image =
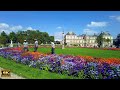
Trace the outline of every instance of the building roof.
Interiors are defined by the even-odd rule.
[[[69,32],[65,35],[77,35],[73,32]]]
[[[78,35],[78,37],[82,37],[85,36],[88,37],[86,36],[91,37],[97,37],[97,35],[96,34],[92,35],[81,34],[83,35]]]
[[[82,37],[84,36],[88,37],[86,36],[91,37],[97,37],[98,35],[94,33],[94,35],[88,35],[86,34],[78,35],[78,37]],[[110,36],[112,35],[107,32],[101,32],[100,35],[105,36]],[[69,32],[65,35],[77,35],[73,32]]]
[[[107,32],[101,32],[101,35],[107,36],[111,36],[112,35]]]
[[[93,37],[96,37],[99,36],[94,33]]]

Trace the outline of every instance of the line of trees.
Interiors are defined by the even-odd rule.
[[[10,43],[11,39],[13,42],[14,43],[19,43],[17,42],[22,43],[24,43],[22,42],[26,39],[27,40],[29,44],[33,44],[34,43],[34,39],[37,39],[40,45],[41,44],[43,43],[44,44],[51,44],[49,43],[54,42],[54,36],[48,36],[50,35],[46,32],[41,32],[38,30],[28,30],[26,31],[19,31],[15,33],[14,31],[13,33],[13,31],[8,34],[7,34],[3,31],[1,32],[0,37],[0,44],[5,45],[9,43]]]

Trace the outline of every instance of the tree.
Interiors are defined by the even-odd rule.
[[[48,45],[50,42],[54,42],[54,36],[48,36],[50,35],[46,32],[41,32],[38,30],[29,30],[25,31],[19,31],[15,33],[16,32],[10,32],[10,34],[8,35],[3,31],[0,36],[0,43],[3,44],[10,43],[10,40],[13,40],[15,42],[23,43],[23,42],[25,39],[29,42],[27,43],[32,43],[33,44],[34,43],[34,39],[37,39],[39,44],[44,43],[45,45],[47,41]]]
[[[17,42],[22,43],[23,43],[24,40],[26,35],[24,35],[25,31],[18,31],[16,34],[17,38]]]
[[[111,43],[111,39],[107,38],[106,41],[108,44],[108,46],[110,41]]]
[[[0,43],[4,45],[6,45],[8,42],[8,38],[7,34],[3,31],[1,34],[0,39]]]
[[[105,44],[106,43],[107,43],[106,46],[109,46],[109,42],[111,42],[111,39],[107,38],[108,39],[104,38],[103,37],[104,34],[102,33],[97,37],[96,42],[97,42],[99,47],[104,44],[103,43]]]
[[[98,42],[98,47],[100,47],[105,39],[103,37],[101,33],[96,39],[97,44]]]
[[[42,33],[43,37],[43,43],[46,44],[44,43],[49,42],[49,36],[47,32],[44,32]]]
[[[49,39],[49,43],[54,42],[54,36],[50,36]]]
[[[115,44],[118,48],[120,45],[120,34],[118,34],[116,40],[115,39]]]
[[[16,43],[17,42],[17,38],[16,33],[12,32],[10,32],[9,37],[9,43],[10,41],[11,40]]]

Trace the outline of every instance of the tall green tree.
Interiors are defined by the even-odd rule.
[[[54,36],[50,36],[49,39],[49,43],[52,42],[54,42]]]
[[[47,32],[43,32],[42,35],[43,33],[43,42],[45,45],[47,41],[48,44],[49,40],[49,36]]]
[[[101,46],[103,41],[104,41],[104,39],[101,33],[96,39],[97,44],[98,42],[98,47],[100,47]]]
[[[120,34],[118,34],[115,41],[114,40],[115,46],[120,47]]]
[[[23,31],[19,31],[16,33],[17,41],[17,42],[22,43],[23,43],[24,40],[26,36],[24,33],[26,32]]]
[[[11,39],[15,44],[17,42],[17,38],[16,33],[12,31],[11,33],[10,31],[9,38],[9,43],[10,41]]]
[[[7,44],[9,39],[8,40],[8,36],[3,30],[0,36],[0,43],[4,45],[6,45]]]
[[[111,42],[111,39],[107,38],[106,41],[109,45],[109,42]]]

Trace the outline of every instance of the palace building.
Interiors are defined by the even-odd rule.
[[[77,45],[81,47],[98,47],[98,44],[96,40],[98,36],[96,34],[92,35],[88,35],[84,34],[80,35],[77,36],[74,32],[68,32],[64,37],[64,43],[67,45]],[[108,37],[111,41],[108,43],[102,42],[102,46],[105,47],[106,45],[111,46],[109,45],[113,45],[113,37],[108,33],[103,33],[105,32],[101,33],[103,36],[103,38],[107,39]]]

